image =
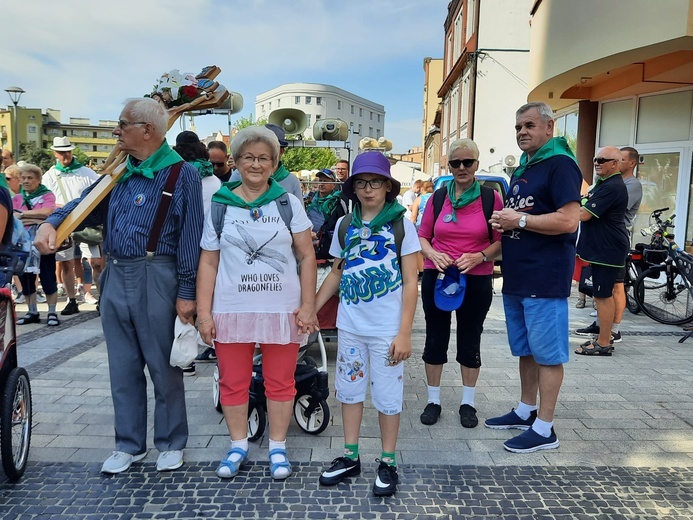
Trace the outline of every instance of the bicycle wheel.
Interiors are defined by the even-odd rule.
[[[686,280],[675,266],[663,264],[648,268],[639,277],[634,286],[634,296],[638,305],[647,316],[660,323],[672,325],[681,325],[693,320],[693,296]]]
[[[0,418],[0,449],[4,471],[9,480],[13,482],[18,480],[23,474],[27,465],[31,437],[32,419],[32,404],[30,384],[28,374],[24,368],[19,367],[13,369],[7,378],[2,399]]]
[[[635,298],[634,288],[639,272],[638,268],[631,264],[630,263],[627,267],[624,279],[624,288],[626,296],[626,306],[629,311],[634,314],[638,314],[641,310]]]

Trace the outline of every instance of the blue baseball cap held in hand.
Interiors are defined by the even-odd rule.
[[[437,308],[444,311],[453,311],[459,308],[463,304],[466,287],[466,275],[461,273],[457,267],[453,265],[447,268],[443,273],[439,273],[436,281],[434,293],[434,302]]]

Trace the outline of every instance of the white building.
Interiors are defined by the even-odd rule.
[[[308,128],[303,134],[305,138],[312,138],[312,127],[317,120],[326,118],[343,120],[351,127],[356,144],[362,137],[370,137],[377,138],[384,136],[385,116],[384,106],[371,101],[334,86],[330,85],[311,83],[288,83],[258,95],[255,104],[255,110],[256,118],[269,118],[270,113],[278,109],[290,108],[302,110],[306,115],[308,120]]]

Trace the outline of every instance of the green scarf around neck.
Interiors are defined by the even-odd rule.
[[[74,172],[83,167],[84,166],[73,157],[72,162],[67,166],[63,166],[60,162],[56,162],[55,168],[62,173],[69,174]]]
[[[567,140],[563,136],[552,138],[533,155],[530,159],[526,151],[523,153],[520,159],[520,164],[513,174],[513,177],[517,178],[521,177],[528,168],[533,165],[555,156],[564,155],[569,157],[577,163],[576,159],[568,144]]]
[[[0,173],[0,187],[6,188],[7,190],[11,192],[11,190],[7,181],[6,176],[4,173]]]
[[[597,176],[597,179],[595,183],[595,188],[601,184],[602,183],[614,176],[619,175],[622,173],[620,172],[616,172],[604,178]]]
[[[207,160],[202,159],[198,159],[190,162],[190,164],[194,166],[197,170],[201,178],[209,177],[213,175],[213,167],[211,163]]]
[[[124,183],[134,175],[139,175],[150,179],[154,179],[154,174],[183,160],[180,155],[171,148],[165,140],[157,151],[146,159],[136,166],[132,163],[132,157],[128,155],[125,173],[119,178],[118,183]]]
[[[212,196],[212,201],[236,207],[250,209],[263,206],[278,198],[287,191],[281,186],[272,177],[268,181],[269,188],[261,195],[253,201],[246,201],[232,192],[243,183],[240,181],[228,182],[224,183],[220,189]]]
[[[271,177],[278,182],[280,182],[287,178],[290,174],[291,173],[287,170],[282,161],[280,161],[277,170],[273,173]]]
[[[475,179],[470,187],[466,190],[458,197],[455,196],[456,189],[454,180],[448,183],[448,197],[453,208],[451,216],[452,222],[457,222],[456,215],[456,210],[469,204],[481,196],[481,187],[479,182]]]
[[[323,197],[315,196],[307,209],[310,210],[315,208],[319,209],[323,216],[327,219],[333,212],[341,197],[341,191],[336,190]]]
[[[384,206],[377,216],[371,220],[369,224],[364,225],[362,218],[360,202],[355,204],[352,215],[351,226],[355,227],[357,230],[364,227],[369,227],[372,236],[377,233],[387,224],[396,222],[403,219],[406,209],[394,200],[390,202],[386,202]],[[357,232],[350,240],[342,251],[341,255],[344,259],[348,251],[362,240],[360,233]]]
[[[32,209],[31,200],[41,196],[47,193],[53,193],[44,185],[40,183],[36,190],[32,192],[26,192],[22,186],[20,189],[20,194],[23,196],[24,204],[27,208]]]

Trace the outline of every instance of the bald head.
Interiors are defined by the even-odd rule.
[[[599,149],[595,158],[594,157],[595,171],[598,176],[604,178],[616,173],[620,171],[621,159],[621,151],[616,147],[608,146]]]

